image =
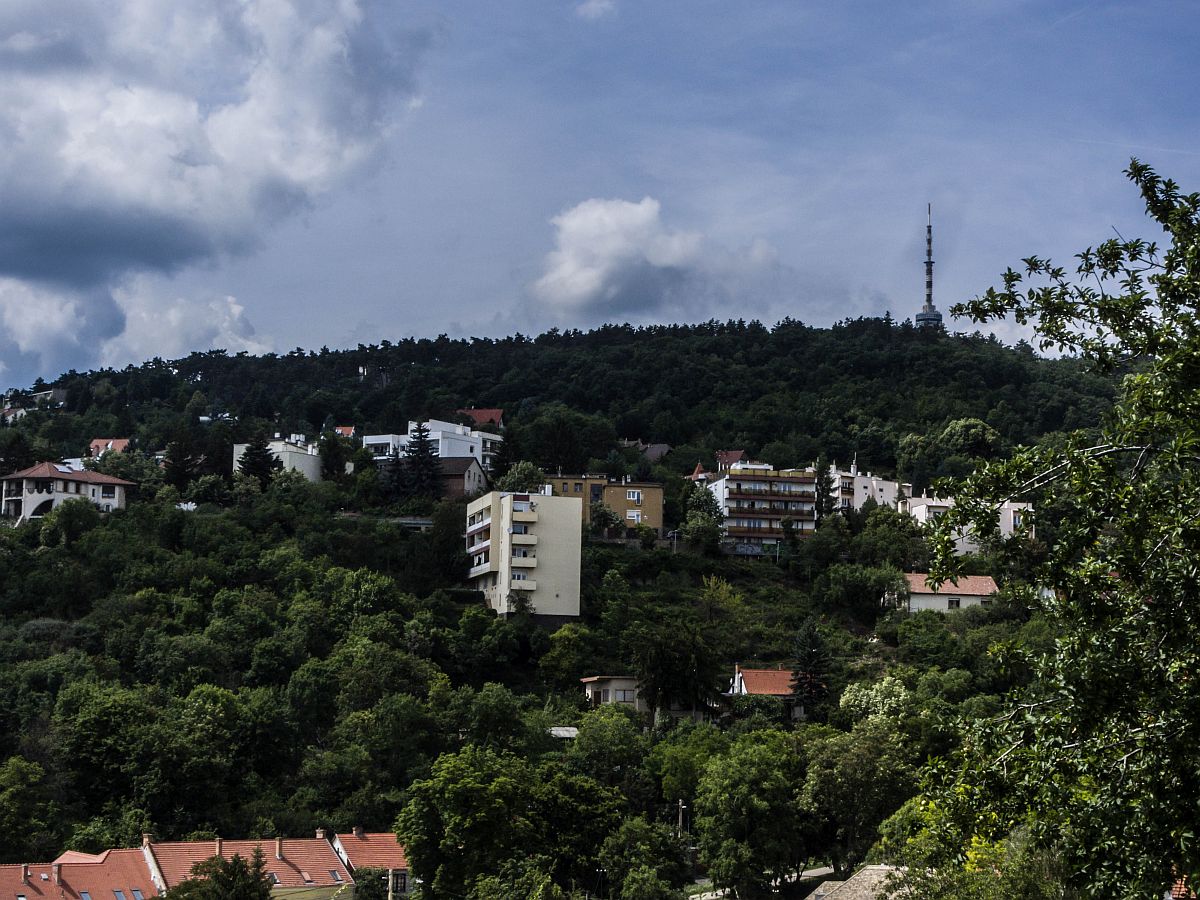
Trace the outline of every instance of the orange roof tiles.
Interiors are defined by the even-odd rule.
[[[131,440],[127,438],[96,438],[91,441],[89,447],[91,455],[98,456],[108,451],[117,452],[125,452],[129,447]]]
[[[396,834],[391,832],[375,833],[362,832],[335,835],[353,869],[370,868],[393,869],[408,869],[405,848],[398,841]]]
[[[470,418],[478,425],[491,424],[500,425],[503,417],[503,410],[499,408],[468,408],[455,411],[459,414]]]
[[[28,880],[23,880],[24,867],[17,865],[0,866],[0,896],[7,899],[23,894],[30,900],[64,900],[139,900],[139,895],[146,900],[157,897],[158,890],[153,881],[145,857],[140,849],[109,850],[95,856],[69,852],[60,857],[61,862],[28,865]]]
[[[935,591],[926,585],[927,574],[921,573],[906,573],[905,577],[908,583],[910,593],[919,594],[951,594],[989,596],[997,593],[997,586],[993,578],[989,576],[960,576],[954,581],[947,581],[942,585],[940,590]]]
[[[282,859],[276,856],[278,844],[277,840],[220,840],[220,855],[227,861],[237,854],[249,861],[256,847],[261,848],[266,870],[275,876],[280,887],[326,886],[353,883],[350,873],[327,840],[319,838],[282,839]],[[156,842],[149,845],[168,889],[191,877],[191,869],[197,863],[218,855],[218,841]]]
[[[62,480],[96,484],[108,484],[134,486],[134,482],[88,470],[75,470],[49,462],[42,462],[31,467],[5,476],[1,480],[14,480],[28,478],[58,479]]]
[[[743,685],[747,694],[769,696],[789,696],[793,693],[792,684],[792,672],[788,670],[774,669],[750,669],[738,667],[737,671],[741,676]]]

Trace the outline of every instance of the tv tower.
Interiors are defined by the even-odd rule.
[[[927,253],[925,264],[926,276],[925,304],[915,318],[917,327],[940,327],[942,323],[942,316],[933,303],[933,271],[934,261],[932,257],[932,237],[931,204],[927,204],[927,231],[926,235]]]

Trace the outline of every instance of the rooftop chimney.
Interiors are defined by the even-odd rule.
[[[275,840],[275,858],[281,860],[284,858],[283,851],[283,838],[278,836]]]
[[[215,840],[215,851],[214,855],[218,856],[222,855],[223,840],[218,836]]]
[[[154,835],[151,833],[142,833],[142,848],[148,847],[152,843],[154,839]]]
[[[26,862],[26,864],[22,864],[22,884],[29,884],[29,866]]]
[[[61,884],[61,864],[56,862],[52,864],[53,882],[56,884]]]
[[[326,831],[322,828],[316,828],[315,835],[316,839],[320,840],[324,840],[326,836]]]
[[[357,825],[352,828],[353,833],[356,838],[362,838],[364,834],[364,830],[362,826]]]

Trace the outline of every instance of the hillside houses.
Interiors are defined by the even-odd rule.
[[[411,883],[405,850],[392,832],[368,833],[357,827],[350,833],[331,835],[319,828],[312,838],[274,838],[255,840],[156,841],[151,834],[144,834],[139,848],[109,849],[95,855],[68,850],[51,862],[0,865],[0,897],[15,900],[144,900],[159,896],[193,877],[192,869],[196,864],[217,856],[229,862],[236,854],[248,861],[259,851],[275,897],[313,900],[353,897],[356,871],[379,869],[386,874],[390,897],[407,896]]]

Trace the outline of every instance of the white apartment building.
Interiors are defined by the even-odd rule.
[[[847,471],[838,470],[836,466],[831,466],[831,474],[835,488],[836,504],[839,508],[861,510],[868,499],[873,499],[877,504],[896,508],[904,498],[912,495],[912,484],[885,479],[870,472],[863,473],[859,471],[855,461]]]
[[[922,525],[930,525],[954,506],[954,498],[941,498],[922,496],[909,498],[902,507]],[[1007,539],[1027,525],[1032,509],[1032,503],[1015,501],[1006,501],[997,507],[1000,534],[1002,538]],[[959,554],[979,552],[980,547],[973,535],[959,530],[955,540],[955,552]]]
[[[363,439],[363,445],[378,462],[390,456],[401,456],[405,454],[409,440],[419,425],[423,424],[429,433],[429,438],[439,458],[475,457],[486,471],[490,471],[495,457],[504,439],[498,435],[473,429],[468,426],[437,420],[430,420],[423,423],[412,421],[408,422],[408,433],[403,435],[391,434],[366,435]]]
[[[268,442],[268,447],[271,452],[281,463],[284,470],[292,470],[300,472],[309,482],[320,482],[322,478],[322,469],[319,445],[315,442],[308,442],[305,435],[293,434],[286,438],[277,433],[274,440]],[[233,444],[233,467],[236,472],[242,456],[249,444]]]
[[[751,554],[772,550],[784,539],[783,520],[790,519],[797,534],[809,533],[815,529],[816,473],[811,469],[795,469],[775,470],[768,464],[745,461],[732,463],[724,473],[708,482],[706,486],[714,495],[725,517],[724,532],[738,547],[739,552]]]
[[[518,599],[527,600],[535,616],[564,620],[579,616],[582,521],[581,499],[577,497],[558,497],[536,493],[513,493],[493,491],[470,503],[467,508],[466,548],[470,558],[468,586],[483,593],[488,605],[503,616],[514,610]]]

